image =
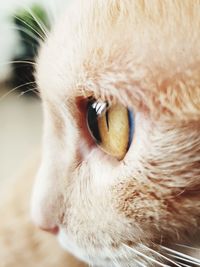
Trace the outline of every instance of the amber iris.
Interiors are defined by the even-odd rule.
[[[87,111],[87,123],[89,131],[92,137],[98,146],[105,152],[110,155],[111,155],[121,161],[125,156],[131,144],[133,136],[134,128],[134,122],[133,113],[126,107],[120,103],[109,106],[107,102],[99,101],[90,99],[88,102]]]

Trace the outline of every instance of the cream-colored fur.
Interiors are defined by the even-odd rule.
[[[13,179],[7,183],[4,182],[3,187],[1,191],[0,204],[0,267],[13,267],[11,266],[19,267],[53,267],[57,266],[62,267],[84,267],[84,264],[75,259],[60,248],[54,237],[49,234],[38,231],[38,228],[34,227],[30,219],[30,197],[35,174],[38,167],[38,161],[37,161],[31,163],[25,172],[14,180]]]
[[[78,257],[94,266],[108,267],[112,266],[155,266],[166,259],[157,253],[163,253],[161,245],[173,247],[175,243],[197,246],[193,236],[198,234],[200,223],[200,99],[200,49],[200,0],[171,0],[119,0],[113,1],[89,0],[87,1],[74,1],[43,45],[37,61],[36,77],[43,102],[44,114],[44,140],[42,162],[37,176],[32,199],[32,216],[36,224],[43,228],[59,227],[58,238],[62,246]],[[87,102],[88,95],[112,102],[119,101],[133,110],[135,115],[135,129],[134,138],[130,148],[123,160],[119,161],[104,153],[92,141],[86,126],[86,112],[81,103]],[[198,248],[195,252],[195,257],[200,257]],[[167,261],[168,265],[172,266],[172,262]]]

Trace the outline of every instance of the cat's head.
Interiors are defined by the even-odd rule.
[[[111,262],[117,262],[118,266],[137,266],[138,261],[156,265],[148,257],[157,258],[158,254],[151,250],[174,241],[180,243],[193,235],[200,223],[200,107],[200,35],[199,31],[200,19],[200,7],[197,1],[147,1],[90,1],[76,1],[56,26],[44,44],[39,55],[36,76],[43,103],[44,115],[44,140],[42,161],[36,182],[33,197],[33,216],[37,224],[42,228],[52,229],[59,228],[58,238],[63,246],[82,259],[93,264],[112,266]]]

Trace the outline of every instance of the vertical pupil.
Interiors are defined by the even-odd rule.
[[[90,101],[88,104],[87,115],[87,119],[88,127],[92,135],[97,143],[101,143],[101,139],[99,131],[98,122],[98,114],[96,108],[94,104],[96,102]]]

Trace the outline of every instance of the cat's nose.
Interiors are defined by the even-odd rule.
[[[55,221],[55,217],[51,214],[55,213],[54,209],[48,206],[48,207],[42,205],[43,207],[37,203],[32,206],[32,210],[31,214],[32,220],[35,225],[35,226],[44,231],[48,232],[52,234],[58,234],[59,230],[59,228],[56,222]]]
[[[47,232],[55,235],[58,234],[59,230],[59,227],[57,226],[51,227],[47,227],[39,226],[40,229]]]
[[[38,195],[39,189],[35,194],[33,193],[31,204],[31,217],[32,221],[35,225],[37,227],[44,231],[54,234],[58,234],[59,228],[57,222],[59,207],[58,208],[59,201],[56,201],[56,199],[52,199],[48,196],[44,194]]]
[[[43,169],[40,169],[38,174],[36,178],[35,184],[33,190],[31,201],[31,218],[36,227],[40,228],[40,229],[53,234],[58,234],[59,230],[58,226],[60,222],[59,217],[60,212],[62,203],[60,191],[58,187],[57,180],[43,172]]]
[[[46,216],[42,214],[42,215],[38,212],[33,215],[32,213],[32,220],[36,227],[37,227],[42,230],[55,235],[58,234],[59,230],[59,229],[58,225],[54,224],[53,220],[49,219],[50,218]]]
[[[40,228],[39,229],[55,235],[58,234],[59,230],[59,229],[58,225],[54,224],[53,220],[44,214],[39,211],[39,212],[37,211],[36,213],[34,212],[33,211],[31,215],[32,219],[32,220],[36,227]]]

